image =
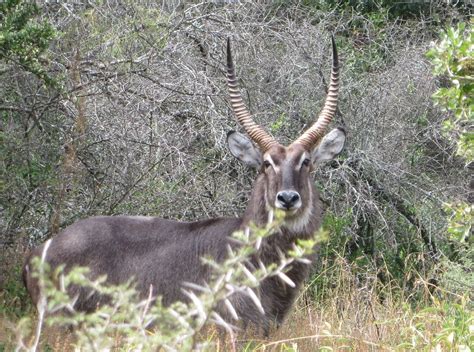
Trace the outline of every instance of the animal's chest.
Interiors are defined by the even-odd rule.
[[[295,263],[294,265],[290,265],[290,269],[284,273],[293,284],[290,284],[277,275],[268,278],[262,283],[260,288],[262,297],[266,297],[268,305],[273,307],[273,310],[284,310],[291,306],[292,303],[303,283],[309,273],[309,267],[305,264]]]

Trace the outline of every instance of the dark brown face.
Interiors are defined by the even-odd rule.
[[[311,200],[311,183],[310,174],[312,166],[311,154],[299,145],[292,145],[288,147],[278,145],[269,149],[263,156],[263,162],[261,168],[261,172],[264,176],[266,184],[265,191],[266,204],[268,208],[279,209],[285,211],[288,216],[296,216],[301,213],[308,207]]]

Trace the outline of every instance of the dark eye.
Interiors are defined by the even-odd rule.
[[[263,163],[264,168],[267,168],[272,165],[270,163],[268,160],[264,160]]]
[[[310,159],[304,159],[303,163],[301,163],[305,166],[309,166],[310,164]]]

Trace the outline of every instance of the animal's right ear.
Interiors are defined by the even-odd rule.
[[[231,154],[245,164],[254,167],[258,168],[262,163],[262,155],[259,149],[255,147],[248,137],[242,134],[235,131],[230,131],[227,135],[227,143],[230,150]]]

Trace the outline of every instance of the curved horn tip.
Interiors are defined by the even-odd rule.
[[[332,53],[332,62],[331,79],[324,106],[316,122],[293,143],[298,143],[303,145],[310,149],[323,137],[328,126],[336,113],[339,84],[339,70],[338,55],[334,37],[331,33]]]
[[[232,63],[231,43],[231,41],[230,37],[227,37],[227,45],[226,49],[227,53],[227,64],[229,67]]]
[[[333,65],[337,66],[338,64],[338,54],[335,39],[333,34],[331,34],[332,51],[333,61]]]

